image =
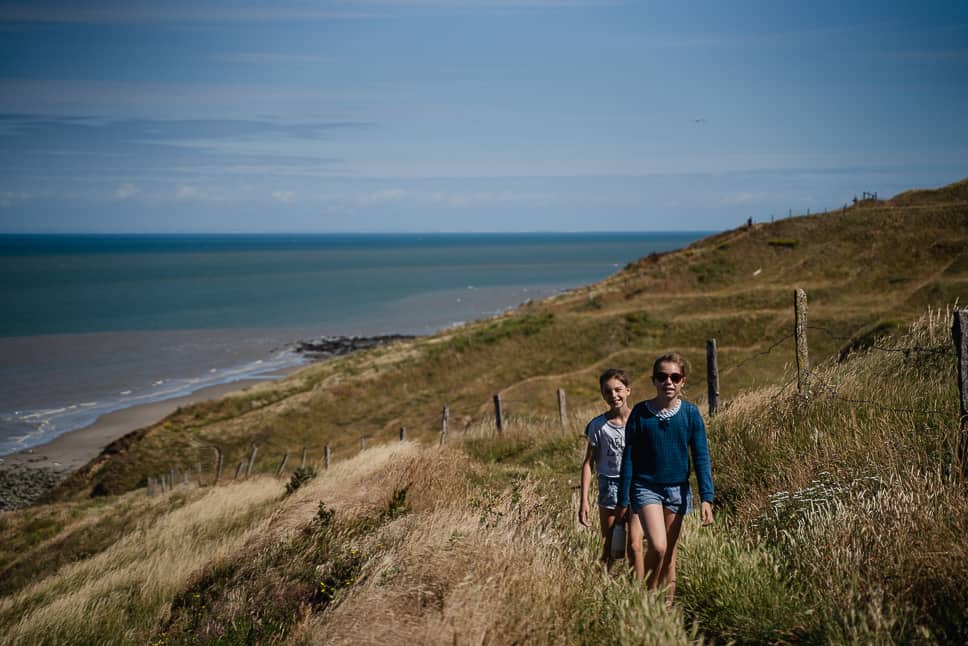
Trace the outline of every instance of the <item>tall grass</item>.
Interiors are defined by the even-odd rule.
[[[816,367],[811,398],[796,397],[790,385],[770,386],[733,399],[708,426],[718,495],[717,525],[701,529],[693,518],[685,524],[679,559],[677,604],[671,609],[624,574],[606,575],[597,564],[599,532],[578,526],[576,518],[582,423],[600,410],[576,405],[564,431],[555,417],[512,415],[503,434],[484,421],[452,432],[445,447],[400,443],[373,447],[318,474],[284,496],[284,481],[266,478],[150,499],[136,492],[98,509],[98,517],[78,513],[77,524],[110,514],[110,509],[144,509],[146,520],[95,553],[56,570],[38,568],[37,578],[0,600],[0,631],[9,643],[531,643],[965,643],[968,600],[968,501],[954,465],[957,436],[957,402],[945,313],[934,312],[899,334],[845,359]],[[31,544],[35,559],[55,551],[60,533],[71,531],[71,504],[55,508],[57,524]],[[30,523],[26,515],[7,516],[4,533]]]

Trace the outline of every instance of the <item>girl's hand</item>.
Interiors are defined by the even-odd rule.
[[[584,526],[588,527],[590,526],[589,515],[589,506],[586,500],[581,502],[578,517],[579,522]]]
[[[701,504],[701,516],[702,526],[707,526],[713,524],[713,512],[711,503],[704,501]]]

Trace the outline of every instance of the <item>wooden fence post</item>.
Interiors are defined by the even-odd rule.
[[[402,442],[406,441],[407,431],[406,427],[401,427],[399,431],[399,438],[401,442]]]
[[[361,435],[360,440],[360,450],[362,451],[366,449],[366,442],[367,436],[363,435]]]
[[[219,482],[221,476],[223,464],[223,456],[222,452],[219,447],[214,447],[216,453],[216,457],[215,472],[214,481],[213,485],[217,485]]]
[[[245,476],[247,480],[251,476],[254,464],[258,449],[258,445],[253,442],[251,452],[247,463]]]
[[[566,430],[566,421],[567,417],[566,406],[566,396],[564,388],[557,388],[558,411],[560,424],[562,430]]]
[[[308,448],[304,447],[302,448],[301,457],[300,468],[305,468],[307,459],[307,449]]]
[[[498,432],[503,432],[504,428],[504,421],[501,396],[500,393],[493,395],[496,425]]]
[[[233,480],[238,480],[240,476],[245,463],[244,461],[240,461],[237,466],[235,472]]]
[[[202,466],[200,462],[196,462],[196,469],[198,485],[199,487],[203,487],[204,485],[203,481]]]
[[[810,373],[806,333],[807,325],[807,297],[805,291],[798,288],[794,294],[795,324],[794,328],[796,348],[797,378],[798,392],[799,396],[805,399],[810,398]]]
[[[147,494],[150,498],[156,495],[156,488],[154,478],[150,477],[147,477]]]
[[[284,452],[283,456],[277,469],[275,475],[276,478],[280,477],[288,461],[288,452]]]
[[[952,336],[958,360],[957,380],[960,399],[960,418],[959,422],[960,432],[958,451],[958,457],[960,464],[961,475],[963,479],[968,479],[968,310],[957,310],[953,313]]]
[[[449,415],[449,408],[446,404],[442,410],[442,418],[441,427],[440,444],[441,446],[445,444],[448,431]]]
[[[189,470],[187,469],[182,472],[183,480],[183,485],[187,486],[188,485],[190,484],[190,479]]]
[[[331,448],[328,444],[324,448],[324,469],[327,470],[330,468],[331,458]]]
[[[170,490],[174,490],[177,484],[176,471],[174,467],[171,467],[169,473],[169,478]]]
[[[708,403],[710,418],[718,413],[719,384],[719,372],[718,367],[717,344],[716,339],[708,339],[706,343],[707,367]]]

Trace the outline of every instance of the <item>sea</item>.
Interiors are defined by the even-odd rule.
[[[707,234],[702,232],[638,233],[416,234],[0,235],[0,456],[43,444],[63,433],[89,425],[101,415],[132,406],[182,396],[208,386],[254,378],[278,378],[282,371],[307,361],[292,348],[296,341],[324,336],[422,335],[475,319],[496,315],[531,299],[539,299],[605,278],[639,256],[680,248]]]

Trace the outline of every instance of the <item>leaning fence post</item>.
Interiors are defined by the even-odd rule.
[[[244,461],[240,461],[237,466],[235,472],[233,480],[238,480],[240,476],[245,463]]]
[[[402,442],[406,441],[407,431],[406,427],[401,427],[399,431],[399,438],[401,442]]]
[[[324,448],[324,469],[327,470],[330,468],[331,458],[331,448],[328,444]]]
[[[496,425],[498,431],[503,433],[504,427],[504,420],[502,406],[502,402],[500,393],[493,395]]]
[[[300,468],[305,468],[307,459],[307,448],[303,446],[301,456]]]
[[[251,452],[247,464],[245,477],[249,478],[251,475],[258,449],[258,445],[253,442]]]
[[[216,454],[216,460],[214,481],[213,486],[218,484],[221,476],[223,464],[223,456],[222,452],[219,447],[214,447]]]
[[[449,413],[449,408],[446,404],[442,410],[442,418],[441,427],[440,444],[441,446],[445,444],[448,431]]]
[[[278,478],[281,474],[285,467],[288,461],[288,452],[284,452],[283,456],[274,476]]]
[[[958,367],[957,376],[960,401],[960,418],[959,422],[960,434],[958,453],[962,478],[968,478],[968,310],[957,310],[953,313],[952,336],[958,359]]]
[[[798,394],[803,398],[810,398],[810,386],[809,363],[806,332],[807,326],[807,297],[805,291],[798,288],[794,294],[795,322],[794,328],[796,349],[797,376]]]
[[[558,411],[560,424],[562,430],[565,430],[566,426],[567,413],[566,412],[566,396],[564,388],[557,388]]]
[[[717,350],[717,343],[716,339],[708,339],[706,343],[707,365],[708,403],[710,417],[714,416],[718,411],[719,385],[719,376]]]

